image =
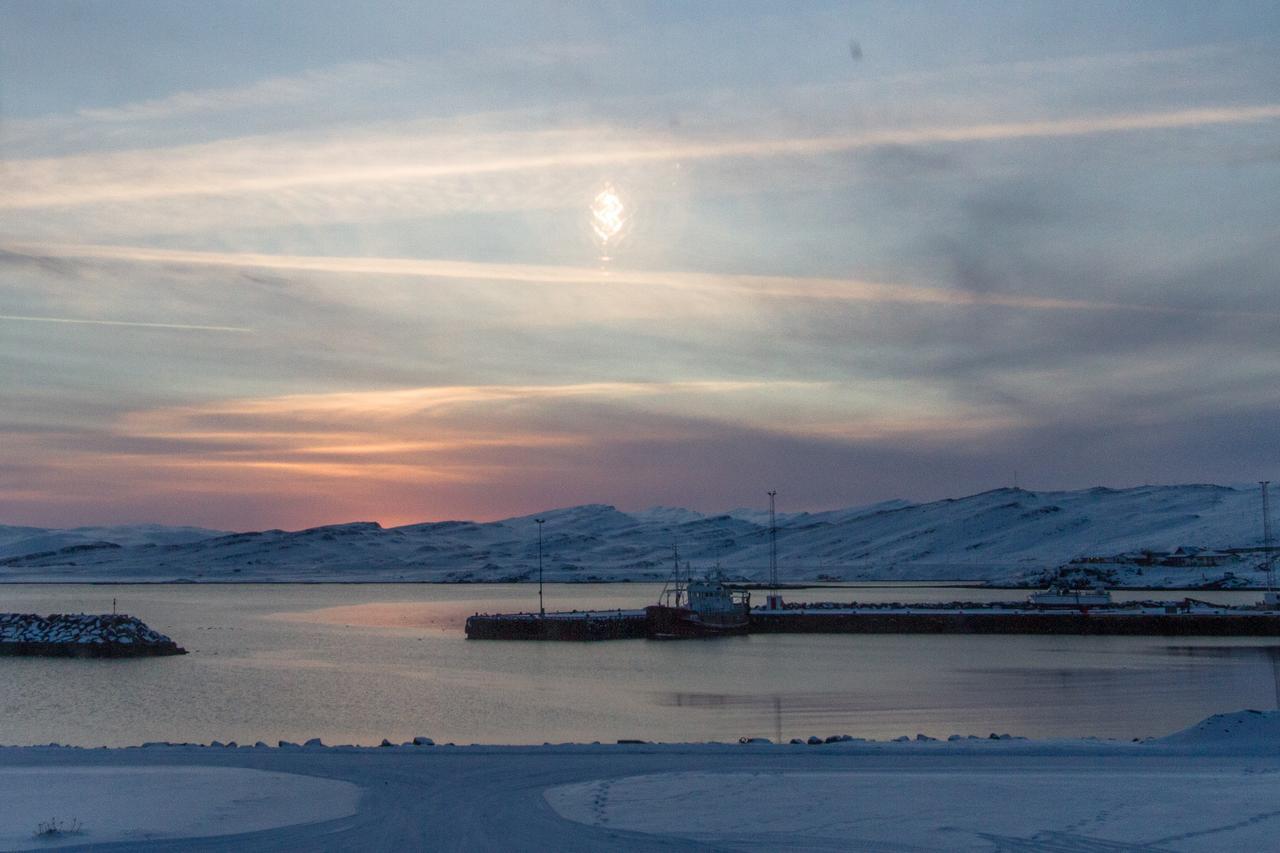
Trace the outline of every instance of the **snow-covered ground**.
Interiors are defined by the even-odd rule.
[[[689,839],[713,846],[747,850],[797,849],[993,851],[997,850],[1092,850],[1115,849],[1208,851],[1276,849],[1279,819],[1253,819],[1274,812],[1280,781],[1259,779],[1236,768],[1183,771],[1146,769],[1133,771],[1112,760],[1093,767],[1049,766],[1043,771],[1025,768],[959,772],[952,768],[830,772],[670,773],[606,780],[551,789],[546,798],[561,815],[586,824]]]
[[[378,748],[170,746],[109,750],[33,747],[0,749],[0,841],[6,849],[41,849],[48,844],[32,836],[41,821],[79,822],[80,834],[65,840],[80,844],[126,841],[131,849],[190,850],[678,850],[1049,851],[1262,851],[1280,848],[1280,714],[1245,711],[1211,718],[1176,735],[1139,742],[1083,740],[1035,741],[1007,738],[905,739],[900,742],[842,741],[818,744],[650,744],[513,747],[407,745]]]
[[[351,783],[301,775],[240,768],[189,766],[149,767],[60,766],[56,767],[0,767],[0,847],[6,850],[124,842],[135,844],[153,840],[237,835],[355,815],[362,789]]]
[[[779,560],[783,579],[792,583],[837,580],[983,580],[999,585],[1039,585],[1064,564],[1072,574],[1116,586],[1181,587],[1261,585],[1259,553],[1226,553],[1226,549],[1259,548],[1262,528],[1259,490],[1201,484],[1052,492],[1000,489],[966,497],[918,504],[901,501],[824,512],[782,514],[779,518]],[[509,581],[534,579],[537,565],[537,529],[532,516],[492,522],[446,521],[386,529],[369,521],[289,532],[280,530],[226,534],[189,528],[84,528],[66,531],[0,527],[0,581]],[[732,579],[764,580],[769,568],[768,515],[749,508],[711,515],[667,506],[628,514],[610,506],[590,505],[544,512],[544,577],[553,581],[660,580],[670,572],[671,542],[679,542],[681,556],[699,570],[719,564]],[[1165,555],[1137,563],[1144,548]]]

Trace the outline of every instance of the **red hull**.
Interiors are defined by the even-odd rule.
[[[749,618],[745,611],[733,613],[702,615],[688,608],[653,605],[646,608],[646,636],[651,639],[670,639],[701,638],[747,634],[749,626]]]

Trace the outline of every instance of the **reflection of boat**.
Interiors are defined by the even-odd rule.
[[[645,608],[647,637],[658,639],[668,639],[721,636],[747,633],[749,625],[750,597],[748,592],[731,590],[724,582],[718,571],[702,579],[681,579],[677,556],[675,573],[664,587],[658,603]]]
[[[1051,587],[1047,591],[1032,593],[1027,600],[1031,606],[1045,608],[1082,608],[1111,605],[1111,596],[1109,591],[1101,588],[1085,589],[1072,589],[1060,585]]]

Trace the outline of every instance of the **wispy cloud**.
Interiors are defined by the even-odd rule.
[[[615,287],[636,285],[694,292],[733,294],[745,297],[801,299],[823,301],[962,306],[991,306],[1040,311],[1124,311],[1159,314],[1192,315],[1203,312],[1183,308],[963,290],[849,279],[641,270],[403,258],[307,256],[212,252],[87,244],[12,243],[5,246],[6,251],[56,259],[77,258],[126,263],[186,265],[204,267],[308,272],[314,273],[569,286]]]
[[[83,464],[103,473],[115,470],[128,480],[170,476],[178,470],[198,481],[221,482],[229,492],[265,473],[289,477],[284,488],[294,492],[318,478],[404,485],[434,481],[482,484],[542,470],[546,459],[588,458],[603,448],[644,442],[675,443],[712,434],[718,429],[747,430],[808,441],[843,443],[908,437],[918,441],[966,441],[1018,423],[1011,415],[944,404],[936,389],[910,384],[911,395],[870,382],[748,381],[707,380],[682,382],[609,382],[526,385],[447,386],[257,397],[139,410],[120,416],[108,432],[67,435],[65,451],[41,462],[52,469]],[[28,438],[18,434],[16,447]]]
[[[0,314],[0,321],[11,322],[25,322],[122,327],[215,332],[250,333],[253,329],[246,327],[150,322],[61,317],[30,316],[20,315]]]
[[[10,175],[0,208],[12,210],[179,197],[267,193],[316,187],[396,183],[525,172],[728,158],[771,158],[821,155],[889,145],[927,145],[1070,137],[1263,122],[1280,118],[1280,103],[1074,117],[1059,119],[880,129],[844,134],[780,138],[691,140],[672,135],[627,135],[607,126],[484,135],[419,134],[424,129],[408,126],[336,140],[291,136],[248,138],[175,148],[9,161]]]
[[[257,108],[298,103],[323,96],[331,97],[346,90],[384,84],[405,77],[408,66],[406,62],[383,61],[347,63],[322,69],[310,70],[298,75],[268,78],[243,86],[215,88],[178,92],[164,97],[104,108],[86,108],[76,111],[80,117],[95,121],[112,123],[157,120],[195,114],[202,115],[252,107]]]
[[[737,397],[812,391],[830,383],[779,380],[769,381],[706,380],[675,382],[616,381],[546,385],[457,385],[369,391],[329,392],[231,400],[137,412],[124,416],[120,423],[125,434],[144,437],[171,437],[194,434],[205,440],[221,434],[234,444],[254,435],[278,436],[299,434],[308,446],[322,435],[329,435],[342,445],[363,446],[383,444],[388,423],[425,417],[437,421],[431,442],[422,442],[420,435],[399,438],[423,449],[492,445],[493,432],[480,424],[487,421],[509,432],[512,420],[521,420],[513,405],[554,406],[580,401],[646,406],[673,407],[688,411],[706,409],[703,399],[711,396],[723,401]],[[353,440],[360,434],[371,440]],[[578,430],[563,424],[571,434]]]

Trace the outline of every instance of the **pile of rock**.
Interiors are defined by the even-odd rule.
[[[0,613],[0,655],[34,655],[88,657],[129,657],[186,654],[185,650],[164,635],[155,631],[135,617],[112,614],[54,614],[46,617],[34,614]]]

